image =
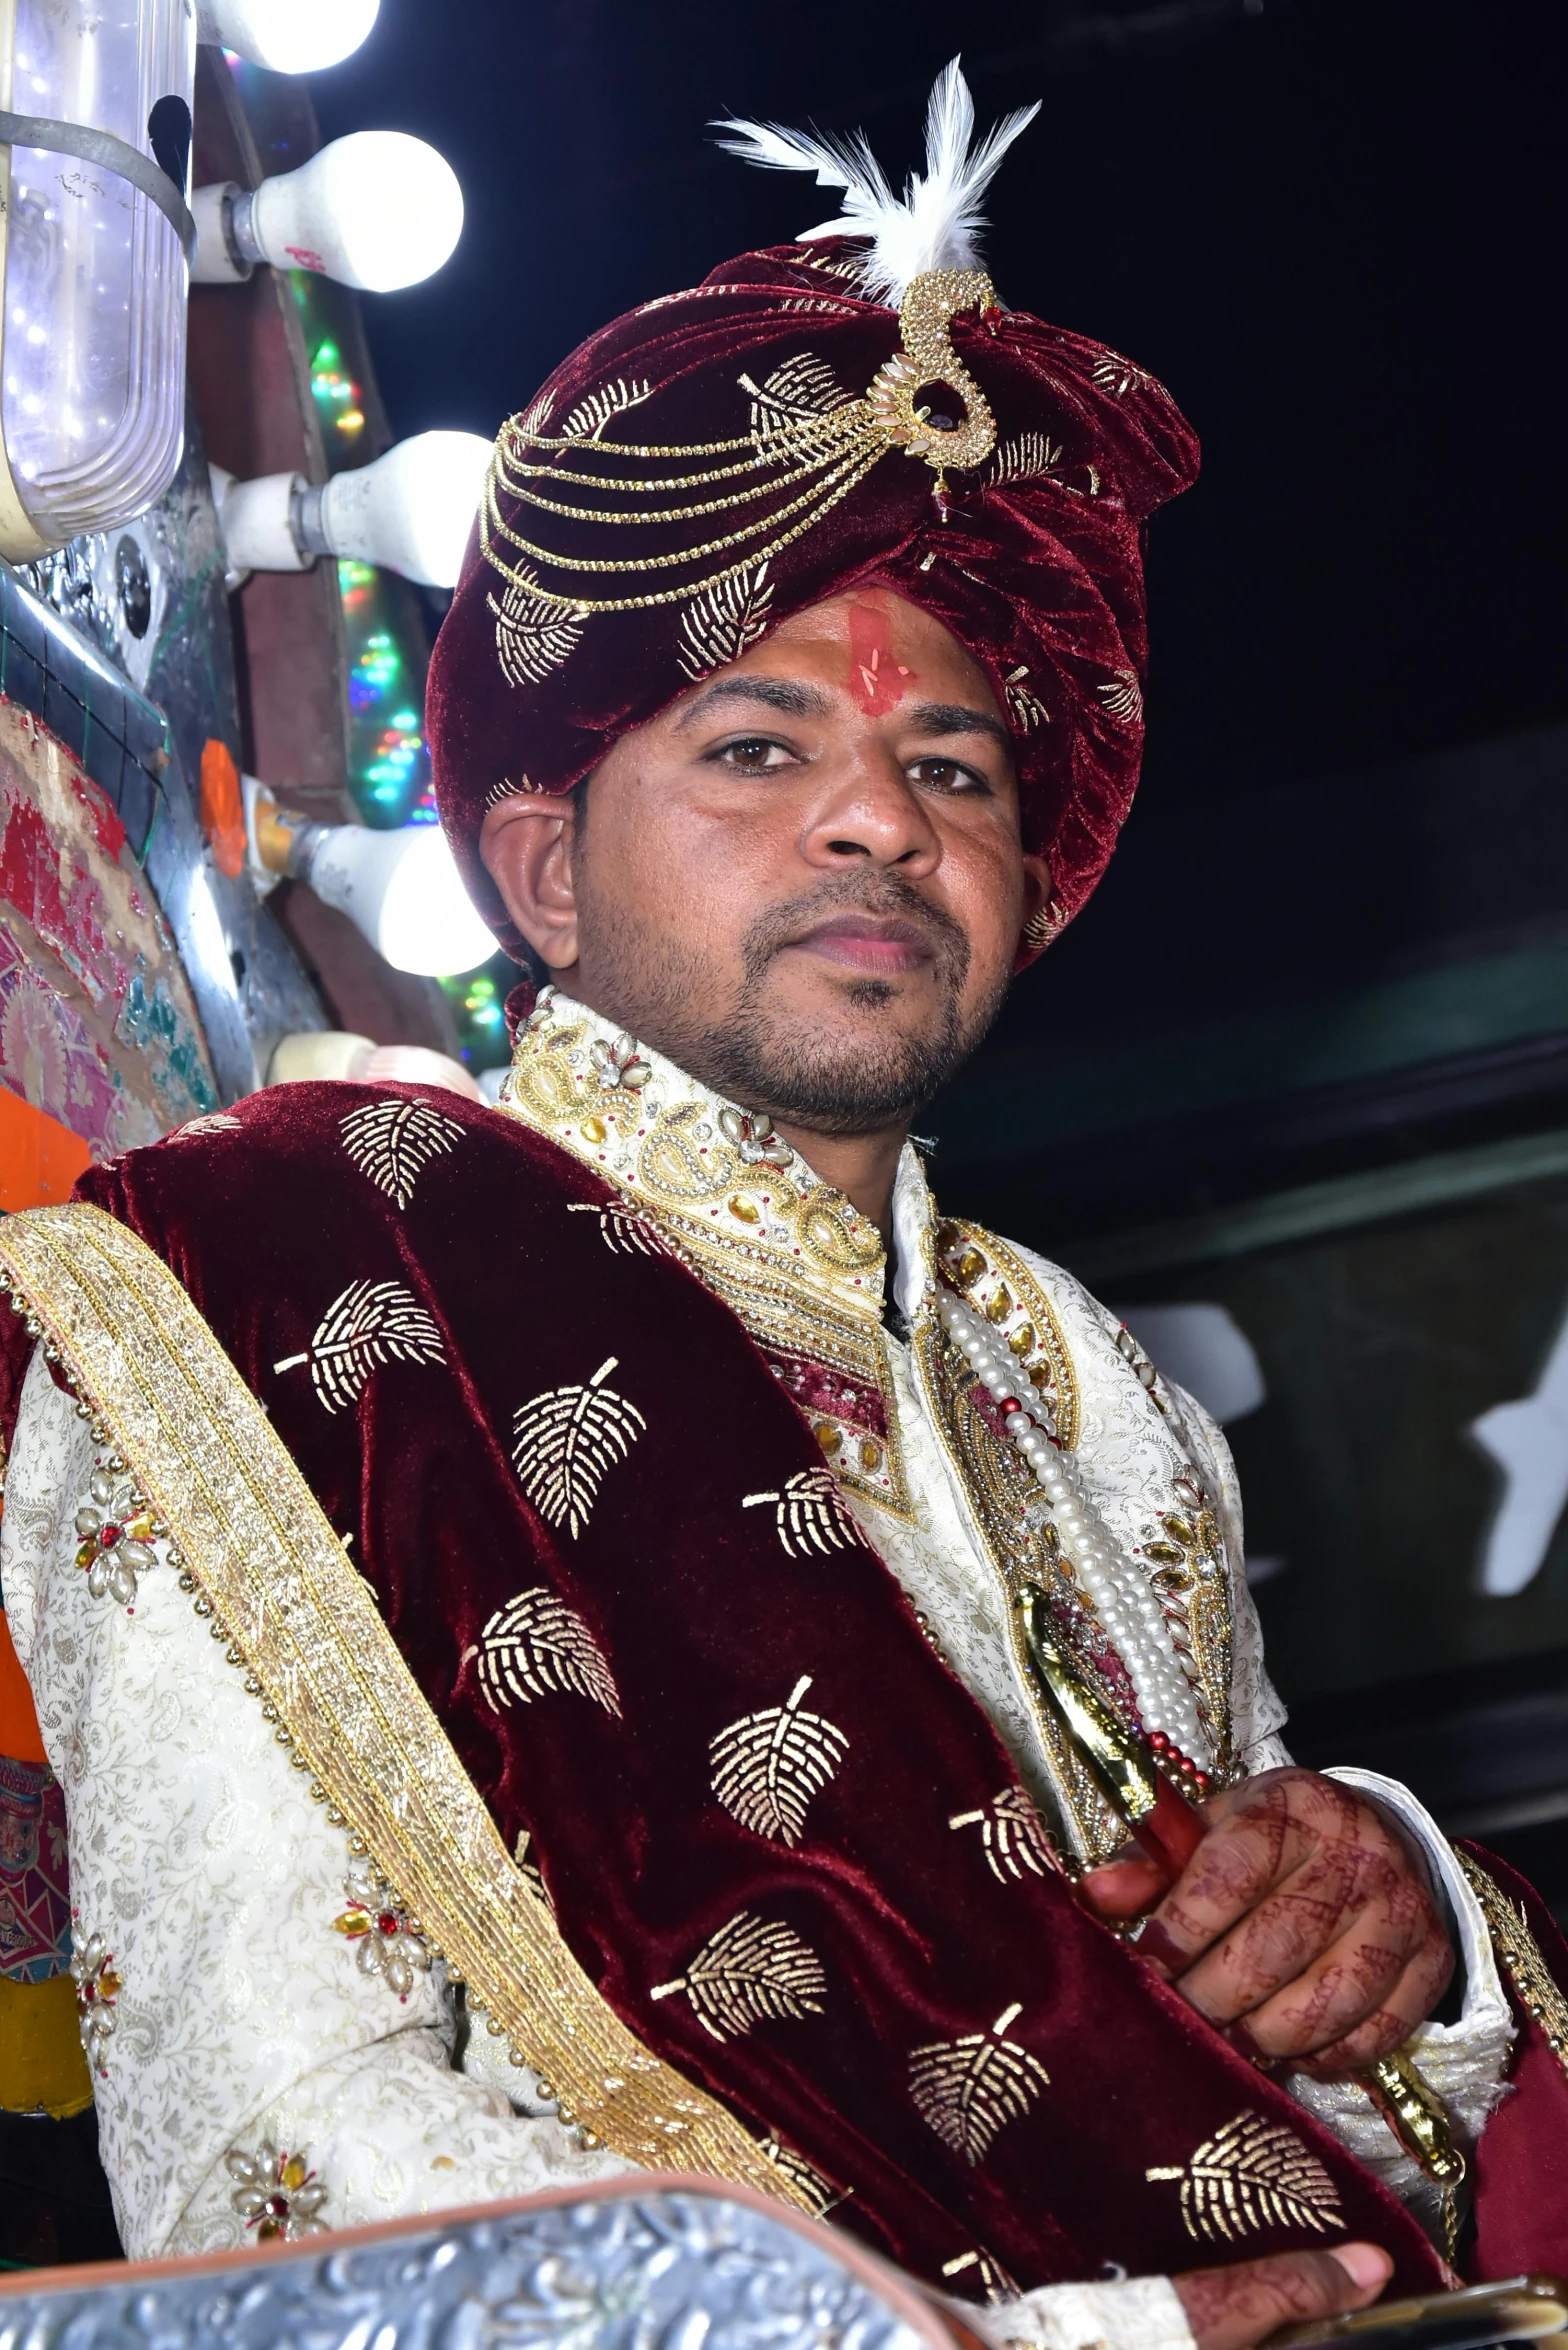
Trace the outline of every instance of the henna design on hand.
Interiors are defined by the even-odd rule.
[[[1354,2071],[1403,2042],[1439,2000],[1455,1964],[1422,1859],[1395,1824],[1355,1790],[1294,1768],[1259,1775],[1205,1805],[1210,1830],[1181,1877],[1144,1927],[1135,1947],[1243,2052],[1264,2065],[1289,2060],[1327,2078]],[[1107,1870],[1107,1914],[1117,1913],[1117,1872]]]

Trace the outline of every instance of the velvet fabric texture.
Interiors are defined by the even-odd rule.
[[[1001,1884],[950,1821],[1017,1783],[985,1714],[924,1640],[899,1584],[846,1522],[842,1545],[801,1557],[781,1546],[773,1508],[745,1503],[821,1466],[811,1427],[728,1308],[670,1257],[612,1251],[589,1207],[615,1196],[601,1179],[517,1121],[434,1094],[422,1097],[460,1132],[422,1167],[402,1208],[348,1154],[345,1119],[415,1088],[280,1087],[238,1104],[235,1128],[177,1137],[84,1176],[77,1193],[126,1223],[169,1263],[257,1396],[376,1594],[390,1631],[507,1840],[541,1870],[561,1931],[601,1993],[646,2043],[811,2164],[844,2200],[835,2216],[929,2281],[973,2251],[1022,2284],[1098,2276],[1105,2262],[1167,2273],[1228,2251],[1184,2226],[1180,2167],[1240,2116],[1254,2114],[1316,2160],[1316,2206],[1260,2208],[1248,2252],[1365,2234],[1390,2246],[1408,2288],[1438,2281],[1432,2249],[1402,2209],[1288,2098],[1227,2047],[1051,1874]],[[830,1730],[832,1774],[807,1792],[796,1841],[745,1823],[715,1795],[714,1740],[791,1699]],[[539,1403],[588,1388],[623,1429],[567,1521],[553,1522],[524,1493]],[[326,1324],[356,1284],[389,1284],[430,1317],[440,1345],[333,1359]],[[13,1381],[27,1350],[20,1320],[1,1315]],[[765,1936],[737,1954],[738,1920]]]
[[[1510,2069],[1510,2093],[1485,2128],[1475,2159],[1475,2232],[1466,2271],[1477,2281],[1500,2281],[1535,2269],[1568,2277],[1568,2006],[1560,2005],[1555,2050],[1541,2022],[1527,2013],[1511,1985],[1511,2002],[1522,2031]],[[1528,1927],[1548,1973],[1541,1987],[1568,2002],[1568,1942],[1538,1893],[1519,1873],[1468,1839],[1463,1847],[1488,1873]]]
[[[997,447],[977,469],[948,473],[942,501],[930,465],[893,447],[799,536],[715,600],[590,615],[578,625],[530,608],[474,543],[431,661],[426,709],[438,804],[467,886],[509,950],[519,947],[477,853],[485,808],[506,789],[565,792],[625,733],[649,720],[708,669],[790,614],[847,590],[879,584],[931,612],[974,654],[1013,726],[1027,845],[1051,860],[1055,908],[1023,959],[1078,910],[1102,873],[1132,799],[1141,756],[1146,655],[1142,528],[1151,511],[1196,478],[1197,442],[1162,385],[1115,353],[1019,311],[957,314],[950,341],[995,414]],[[751,252],[724,265],[699,287],[646,304],[592,336],[557,369],[523,420],[534,434],[629,446],[715,445],[822,401],[860,399],[900,344],[899,314],[856,293],[853,242],[837,239]],[[575,521],[529,499],[605,510],[582,476],[606,460],[563,447],[528,453],[542,470],[524,497],[497,496],[494,523],[557,556],[642,564],[669,547],[681,555],[672,567],[594,574],[553,566],[503,540],[504,557],[556,593],[603,597],[677,588],[770,541],[767,531],[716,557],[691,552],[748,523],[756,509],[693,513],[668,529]],[[671,484],[733,459],[699,455],[641,460],[641,474]],[[640,501],[644,508],[709,502],[690,486]]]

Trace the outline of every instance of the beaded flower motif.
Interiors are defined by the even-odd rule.
[[[333,1922],[333,1929],[355,1945],[356,1963],[363,1975],[383,1980],[389,1990],[406,2002],[418,1974],[428,1971],[432,1961],[429,1947],[388,1885],[367,1868],[353,1872],[344,1882],[349,1905]]]
[[[88,1491],[75,1515],[75,1529],[80,1541],[75,1564],[87,1573],[89,1590],[95,1598],[107,1596],[133,1610],[140,1574],[155,1563],[154,1542],[161,1533],[133,1479],[126,1475],[116,1455],[102,1456],[92,1475]]]
[[[790,1167],[795,1155],[791,1147],[776,1134],[771,1118],[764,1112],[746,1112],[727,1106],[718,1113],[721,1129],[746,1164],[766,1164],[781,1168]]]
[[[634,1040],[624,1031],[613,1040],[597,1038],[591,1046],[590,1057],[600,1085],[606,1090],[624,1089],[639,1093],[650,1082],[653,1072],[650,1064],[639,1055]]]
[[[77,1943],[70,1962],[70,1973],[75,1983],[81,2041],[91,2069],[106,2078],[105,2056],[117,2026],[116,2001],[123,1983],[103,1934],[94,1934]]]
[[[326,2223],[317,2216],[327,2194],[302,2153],[281,2152],[266,2141],[253,2152],[232,2149],[226,2157],[226,2168],[237,2183],[230,2204],[259,2241],[293,2241],[327,2232]]]

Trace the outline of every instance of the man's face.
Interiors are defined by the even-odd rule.
[[[1010,738],[982,670],[940,622],[886,591],[861,591],[800,613],[613,748],[591,777],[585,824],[564,836],[557,858],[561,900],[576,916],[540,927],[534,887],[498,810],[486,832],[485,857],[515,917],[573,994],[727,1096],[822,1133],[874,1132],[909,1116],[980,1042],[1005,993],[1023,923],[1047,892],[1045,866],[1022,852]]]

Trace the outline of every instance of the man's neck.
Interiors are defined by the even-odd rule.
[[[823,1134],[795,1123],[761,1101],[738,1102],[738,1107],[769,1112],[778,1132],[822,1181],[837,1190],[891,1242],[893,1189],[908,1129],[907,1121],[867,1134]],[[599,1017],[638,1035],[636,1024],[594,1003],[576,966],[559,974],[555,982],[564,993]],[[661,1043],[657,1036],[642,1035],[639,1040],[661,1052],[696,1083],[719,1091],[700,1070],[689,1067],[685,1056]]]
[[[885,1242],[891,1242],[893,1192],[907,1130],[903,1125],[868,1135],[822,1135],[775,1116],[776,1129],[818,1177],[844,1195],[859,1212],[878,1227]]]

